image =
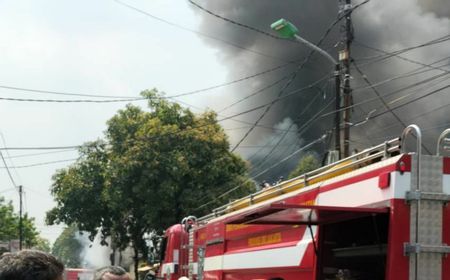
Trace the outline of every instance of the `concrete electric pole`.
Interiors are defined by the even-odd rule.
[[[19,211],[19,250],[22,250],[23,240],[23,198],[22,200],[23,194],[23,188],[20,184],[19,189],[19,198],[20,202]]]

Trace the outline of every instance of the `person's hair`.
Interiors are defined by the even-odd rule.
[[[127,273],[122,267],[116,266],[108,266],[99,269],[95,272],[93,280],[103,280],[103,276],[107,273],[112,274],[117,276],[121,276],[127,274]]]
[[[24,250],[16,253],[6,253],[0,257],[0,280],[55,280],[61,277],[64,271],[64,265],[53,256],[44,252],[33,250]]]

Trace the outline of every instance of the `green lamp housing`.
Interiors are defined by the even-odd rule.
[[[278,33],[281,37],[286,38],[294,38],[295,35],[299,32],[297,28],[290,22],[284,19],[281,19],[271,24],[271,28]]]

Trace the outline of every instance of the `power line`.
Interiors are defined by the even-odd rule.
[[[279,37],[274,35],[270,33],[243,23],[238,22],[229,18],[227,18],[209,10],[197,3],[192,0],[188,0],[190,3],[199,9],[209,14],[226,22],[252,31],[263,35],[267,37],[279,40],[289,41],[294,43],[298,43],[299,42],[295,41]],[[352,9],[352,11],[369,2],[369,0],[367,0],[355,6]],[[346,15],[341,15],[333,24],[331,27],[333,27]],[[332,30],[329,28],[327,32],[329,33]],[[328,34],[324,35],[327,36]]]
[[[4,193],[12,191],[16,191],[16,188],[8,188],[10,189],[1,190],[0,193]]]
[[[9,169],[5,159],[2,152],[0,150],[0,156],[4,164],[4,167],[2,168],[5,168],[12,184],[16,189],[18,187],[10,171],[10,169]]]
[[[269,103],[263,106],[263,109],[265,106],[265,108],[264,112],[260,115],[253,125],[244,135],[231,150],[233,152],[248,136],[271,109],[273,105],[280,101],[280,100],[285,98],[291,95],[292,94],[288,94],[283,96],[284,91],[290,86],[296,77],[298,73],[303,67],[311,56],[314,51],[311,51],[310,54],[291,76],[290,78],[283,87],[278,94],[277,98],[273,100]],[[255,110],[258,110],[260,106],[258,106]],[[250,111],[254,111],[253,109]],[[246,111],[250,112],[249,110]]]
[[[44,155],[60,153],[71,152],[78,151],[75,149],[69,149],[65,150],[60,150],[48,152],[36,153],[25,154],[10,156],[4,158],[6,159],[21,158],[26,157],[30,157]]]
[[[6,85],[0,85],[0,88],[11,90],[19,91],[23,91],[37,93],[51,94],[56,95],[73,96],[86,97],[107,98],[112,98],[116,99],[119,98],[124,99],[137,98],[141,98],[141,97],[119,96],[104,95],[92,94],[86,94],[69,92],[61,91],[55,91],[38,89],[28,88],[19,87]]]
[[[421,129],[422,132],[430,131],[431,130],[444,127],[444,128],[448,128],[450,125],[450,123],[448,122],[446,123],[445,123],[431,127],[428,127],[424,129]],[[399,135],[397,134],[398,135],[385,136],[373,137],[373,139],[382,139],[391,138]]]
[[[440,78],[445,77],[443,78],[448,79],[444,76],[449,75],[446,73],[442,73],[426,79],[407,86],[393,91],[383,95],[381,96],[385,97],[390,96],[395,94],[427,83],[437,79]],[[325,114],[321,115],[321,117],[325,117],[332,114],[337,113],[335,112],[355,107],[371,102],[378,99],[378,97],[374,97],[365,100],[340,109],[341,110],[334,110]],[[409,94],[402,96],[409,96]]]
[[[242,98],[226,106],[218,111],[218,113],[225,111],[248,99],[257,95],[265,91],[270,88],[275,86],[288,78],[292,73],[290,74],[285,76],[261,88]]]
[[[414,116],[408,119],[407,122],[410,123],[415,120],[417,119],[435,112],[448,107],[450,106],[450,102],[449,104],[446,104],[433,109]],[[379,134],[391,129],[399,124],[395,123],[387,126],[386,126],[382,129],[374,132],[374,134]]]
[[[274,104],[282,100],[304,91],[304,90],[313,88],[315,84],[320,82],[325,79],[323,78],[314,82],[314,83],[300,89],[294,90],[286,94],[287,95],[280,96],[270,102],[257,106],[223,118],[219,120],[219,122],[234,118],[235,117],[243,115],[265,108]],[[443,73],[424,80],[422,81],[395,91],[389,93],[382,96],[389,96],[399,92],[403,91],[421,84],[423,84],[444,76],[448,73]],[[372,101],[378,99],[378,97],[372,98],[346,107],[340,108],[342,109],[332,111],[321,116],[324,117],[337,112],[337,111],[341,111],[361,105]],[[258,126],[259,122],[252,125],[254,126]],[[369,88],[371,87],[366,87]]]
[[[272,169],[273,168],[279,165],[288,160],[297,154],[309,148],[315,144],[320,142],[324,140],[326,137],[326,133],[319,138],[298,149],[293,153],[289,156],[276,163],[263,171],[254,176],[250,177],[252,178],[247,179],[242,183],[213,198],[213,200],[211,200],[205,204],[204,204],[200,206],[193,210],[198,210],[212,203],[225,196],[242,187],[245,183],[250,182],[254,180],[258,177],[266,173]]]
[[[397,58],[414,64],[423,66],[434,70],[438,70],[446,72],[450,71],[446,69],[441,67],[435,66],[432,65],[435,63],[429,64],[428,64],[415,60],[401,56],[398,54],[394,52],[390,52],[383,50],[379,48],[373,47],[355,40],[356,44],[368,49],[375,51],[380,52],[386,55],[389,55],[394,56]],[[447,57],[443,59],[448,59],[448,57]]]
[[[288,63],[282,64],[276,66],[257,73],[253,74],[234,80],[216,85],[195,90],[177,94],[168,96],[161,96],[157,98],[165,99],[173,99],[179,97],[191,95],[204,92],[223,87],[235,84],[277,71],[295,63],[297,61],[293,61]],[[61,91],[57,91],[38,89],[20,87],[4,85],[0,85],[0,89],[1,88],[19,91],[25,91],[37,93],[52,94],[57,95],[80,96],[88,97],[109,98],[122,98],[118,100],[108,100],[103,102],[119,102],[126,101],[143,100],[148,99],[143,97],[110,96],[106,95],[77,93]],[[95,102],[95,101],[73,100],[75,101],[69,100],[70,101],[62,100],[49,100],[51,101],[43,100],[36,100],[40,102]],[[10,99],[13,101],[35,101],[35,100],[27,99],[22,100]]]
[[[16,169],[13,169],[17,178],[18,178],[19,184],[19,185],[23,185],[22,182],[22,180],[19,174]],[[1,140],[2,138],[3,146],[7,147],[5,146],[7,146],[5,138],[3,133],[1,132],[0,131]],[[7,156],[9,157],[5,157],[6,160],[6,158],[10,160],[11,163],[14,167],[14,163],[11,158],[8,150],[5,150]]]
[[[320,110],[309,119],[299,128],[298,127],[297,133],[299,136],[301,135],[310,128],[313,123],[317,120],[320,119],[319,115],[324,111],[331,105],[335,102],[335,98],[334,98],[329,102]],[[262,161],[260,161],[255,168],[259,168],[262,167],[264,162]],[[268,156],[267,156],[263,159],[266,160]]]
[[[426,73],[432,71],[434,71],[434,69],[428,69],[420,71],[422,69],[427,67],[423,66],[396,76],[391,77],[381,81],[379,81],[375,83],[371,83],[371,85],[359,87],[354,89],[353,92],[359,92],[366,89],[371,89],[374,87],[380,86],[396,80],[412,77],[416,75]],[[436,64],[441,62],[450,58],[450,56],[438,60],[438,61],[433,62],[432,64]],[[450,74],[450,71],[444,71],[443,75],[444,74]]]
[[[224,21],[244,28],[258,33],[263,35],[274,39],[287,41],[296,42],[291,40],[290,40],[279,37],[272,34],[256,28],[239,22],[233,20],[222,16],[207,9],[191,0],[188,0],[190,3],[199,9],[211,15]]]
[[[303,61],[298,67],[297,70],[293,73],[291,78],[287,81],[285,85],[280,91],[277,98],[270,103],[266,109],[256,121],[253,127],[249,129],[233,148],[231,151],[233,152],[247,137],[259,123],[269,111],[275,103],[279,101],[283,94],[285,89],[287,89],[296,77],[298,73],[304,66],[309,60],[312,56],[316,50],[311,50]],[[319,40],[316,46],[320,46],[331,31],[334,27],[341,19],[345,17],[345,15],[341,15],[333,22],[331,24]],[[362,5],[366,3],[361,3]]]
[[[353,66],[354,64],[355,68],[360,75],[363,79],[373,91],[381,102],[387,111],[388,110],[394,117],[403,127],[404,128],[406,128],[406,125],[400,118],[390,107],[378,91],[372,84],[371,82],[358,66],[356,62],[353,61]]]
[[[277,142],[272,148],[259,162],[260,163],[255,164],[255,168],[258,168],[258,166],[261,166],[266,160],[275,150],[282,142],[285,138],[292,127],[293,127],[295,123],[294,119],[288,128],[282,135]],[[316,101],[319,96],[320,95],[316,95],[316,97],[311,100],[305,107],[305,108],[299,115],[296,119],[297,120],[299,120],[302,115],[311,108],[311,105]]]
[[[138,101],[147,100],[147,98],[135,98],[125,99],[105,100],[90,100],[86,99],[82,100],[78,100],[74,99],[75,100],[54,99],[40,99],[20,98],[16,98],[0,97],[0,100],[8,101],[29,102],[53,103],[110,103],[127,102],[131,102]]]
[[[217,122],[226,121],[224,120],[232,119],[238,116],[242,115],[264,108],[268,105],[279,101],[292,95],[302,91],[314,85],[314,83],[302,89],[293,91],[272,101],[272,102],[255,107],[229,116],[227,116],[221,119],[217,120]],[[8,149],[9,150],[38,150],[61,149],[71,149],[81,147],[79,146],[66,146],[64,147],[16,147],[0,148],[0,151]],[[160,135],[148,138],[149,139],[154,139],[170,135],[174,135],[191,130],[214,124],[203,124],[196,126],[192,127],[172,133],[168,133],[164,135]],[[399,92],[417,85],[417,84],[398,90],[390,93],[384,96],[393,94]],[[369,102],[370,100],[349,106],[349,108]],[[324,117],[335,112],[332,112],[321,115],[320,118]],[[319,82],[324,79],[317,80],[315,83]],[[430,79],[436,79],[434,77]],[[422,81],[420,84],[424,83]],[[345,107],[341,109],[346,109]]]
[[[33,164],[26,165],[14,166],[10,168],[26,168],[40,166],[48,165],[53,164],[65,162],[75,161],[79,158],[74,158],[70,159],[62,160],[50,161],[37,163]],[[6,168],[8,171],[8,169],[6,165],[2,167],[0,166],[1,169]]]
[[[360,66],[362,66],[382,61],[392,57],[398,57],[400,54],[408,52],[417,49],[445,42],[449,40],[450,40],[450,35],[447,35],[440,37],[424,43],[406,48],[397,51],[391,52],[385,52],[388,54],[384,55],[381,55],[380,58],[370,62],[364,64],[360,64]]]
[[[424,95],[420,96],[402,104],[391,109],[394,110],[395,110],[406,106],[413,103],[430,96],[440,92],[445,89],[450,88],[450,85],[446,85],[436,90],[434,90]],[[373,119],[385,114],[389,112],[390,111],[386,111],[372,116],[370,119]]]
[[[256,50],[251,49],[241,46],[237,44],[205,33],[192,29],[183,26],[173,22],[171,22],[160,17],[158,17],[143,10],[118,0],[112,0],[115,2],[123,6],[156,20],[177,28],[186,31],[217,41],[231,46],[240,49],[274,60],[281,60],[283,59],[270,55],[266,54]]]
[[[387,111],[401,124],[403,128],[407,127],[406,123],[394,112],[390,106],[384,99],[378,91],[372,84],[365,74],[362,71],[354,61],[353,60],[353,64],[358,73],[360,74],[364,81],[368,84],[379,99]],[[431,151],[424,145],[426,144],[422,144],[422,146],[428,154],[431,154]]]
[[[45,146],[29,147],[6,147],[0,148],[0,151],[5,150],[58,150],[77,149],[83,146],[79,145],[77,146],[51,146],[43,147]]]
[[[273,103],[274,104],[279,101],[286,98],[299,93],[314,86],[315,84],[321,82],[326,78],[328,77],[323,77],[310,85],[300,89],[294,90],[290,92],[286,95],[280,97],[274,100],[269,103],[263,104],[256,107],[227,116],[217,120],[216,122],[221,122],[223,121],[232,119],[238,116],[244,115],[249,113],[255,111],[262,109]],[[200,128],[212,125],[215,125],[215,123],[207,123],[205,124],[197,125],[174,132],[169,132],[163,135],[156,135],[151,137],[147,137],[145,138],[147,141],[157,139],[163,137],[174,135]],[[253,127],[256,125],[254,124],[251,126]]]

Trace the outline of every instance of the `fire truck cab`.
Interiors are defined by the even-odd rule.
[[[189,217],[168,229],[162,245],[163,251],[158,277],[169,280],[175,280],[183,277],[199,280],[283,280],[306,279],[316,280],[339,279],[387,279],[391,280],[412,279],[441,279],[450,280],[450,260],[447,256],[450,251],[450,172],[450,138],[450,129],[445,130],[438,139],[436,155],[421,155],[421,131],[415,124],[404,129],[402,136],[366,150],[334,163],[260,191],[216,209],[210,214],[199,219]],[[416,152],[406,152],[405,144],[410,135],[416,136]]]

